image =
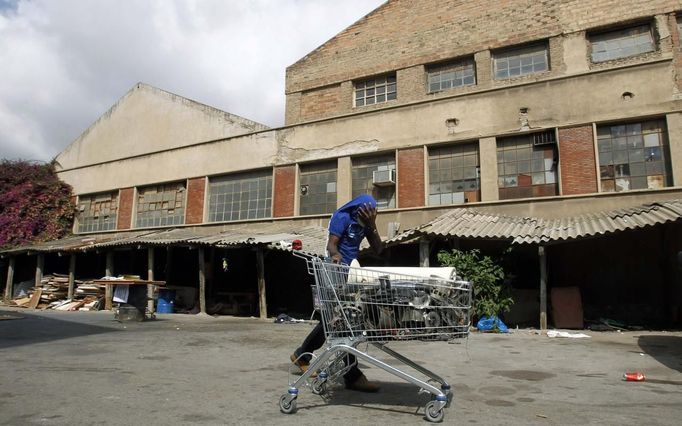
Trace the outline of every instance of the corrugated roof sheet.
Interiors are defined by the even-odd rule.
[[[290,250],[290,244],[293,240],[297,239],[302,241],[304,252],[315,255],[324,255],[326,249],[327,229],[316,226],[306,226],[298,228],[294,225],[283,223],[261,223],[257,224],[246,224],[226,230],[219,228],[176,228],[160,230],[152,230],[71,236],[58,240],[26,246],[19,247],[2,252],[6,254],[15,254],[33,251],[38,252],[74,252],[113,247],[134,246],[181,245],[201,245],[221,247],[235,247],[247,245],[267,245],[270,249],[285,250]]]
[[[423,225],[406,231],[387,241],[387,245],[410,240],[421,236],[434,237],[452,237],[459,238],[509,240],[516,244],[534,244],[579,239],[621,231],[646,227],[678,220],[682,217],[682,200],[672,200],[633,207],[556,219],[506,216],[483,212],[472,209],[456,208]]]

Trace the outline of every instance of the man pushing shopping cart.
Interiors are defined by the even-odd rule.
[[[344,379],[347,388],[375,393],[379,386],[368,381],[356,366],[358,359],[415,385],[422,391],[432,394],[424,409],[426,421],[440,422],[451,399],[451,386],[440,376],[387,347],[387,343],[403,341],[443,341],[468,336],[471,316],[471,283],[457,279],[455,268],[362,268],[348,265],[357,255],[361,241],[366,237],[376,252],[381,253],[381,241],[376,230],[376,201],[367,194],[354,199],[335,212],[330,223],[328,249],[331,259],[326,260],[296,252],[294,254],[305,259],[308,271],[314,277],[313,296],[320,315],[320,322],[291,357],[293,367],[303,374],[296,378],[290,374],[288,391],[279,400],[280,411],[288,415],[296,412],[300,387],[310,387],[313,393],[321,395],[326,392],[327,383]],[[422,379],[376,358],[357,348],[363,343],[371,345],[406,366],[426,377]],[[324,345],[324,350],[315,357],[312,352]]]
[[[329,236],[327,244],[327,251],[332,263],[337,264],[349,265],[357,257],[362,240],[366,237],[375,254],[380,254],[383,248],[379,234],[376,228],[377,202],[373,197],[366,193],[355,198],[338,209],[332,216],[329,226]],[[325,343],[325,335],[322,322],[320,322],[306,338],[300,347],[295,350],[290,359],[304,373],[310,368],[311,353],[320,348]],[[352,354],[345,358],[349,365],[349,370],[343,377],[347,389],[365,392],[376,392],[380,389],[377,384],[369,382],[358,367]]]

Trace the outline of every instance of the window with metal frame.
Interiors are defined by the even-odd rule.
[[[499,199],[507,199],[552,196],[558,195],[557,168],[557,152],[555,134],[554,130],[544,132],[498,139],[497,148],[498,182],[499,194]]]
[[[84,195],[78,196],[77,228],[79,232],[92,232],[114,230],[117,226],[118,191],[108,193]]]
[[[300,183],[299,194],[300,206],[299,210],[301,215],[306,215],[332,213],[336,210],[337,202],[337,162],[329,162],[325,163],[300,165]]]
[[[209,193],[208,222],[214,222],[267,218],[271,217],[272,201],[272,170],[264,170],[210,178],[209,183]]]
[[[589,35],[589,39],[591,46],[591,61],[595,63],[634,56],[645,53],[655,51],[655,46],[650,24],[645,24],[632,27]]]
[[[507,79],[547,71],[549,68],[548,50],[547,43],[540,43],[531,45],[503,50],[493,53],[494,79]]]
[[[177,225],[184,223],[186,186],[186,182],[172,183],[142,187],[137,189],[137,205],[135,226],[139,228],[144,227],[151,227]]]
[[[462,86],[473,85],[476,83],[475,72],[475,66],[473,58],[467,58],[443,64],[434,65],[427,67],[428,91],[431,93]]]
[[[666,187],[672,184],[669,148],[665,120],[650,120],[646,121],[597,126],[597,138],[601,185],[601,192],[620,192],[639,189],[656,189]]]
[[[386,154],[386,155],[367,157],[352,158],[352,196],[355,197],[364,193],[371,194],[377,201],[379,209],[396,208],[395,174],[396,164],[394,154]]]
[[[396,99],[397,95],[396,80],[395,74],[393,74],[355,82],[355,107],[381,103]]]
[[[480,201],[479,161],[479,151],[477,143],[467,143],[444,147],[429,148],[428,160],[429,174],[429,205],[444,205]]]

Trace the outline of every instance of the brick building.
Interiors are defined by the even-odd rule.
[[[390,0],[286,69],[286,126],[273,129],[144,85],[138,85],[58,157],[61,178],[75,187],[80,213],[73,232],[98,236],[128,230],[184,229],[220,232],[276,224],[291,233],[305,226],[325,227],[330,212],[356,194],[371,191],[380,203],[379,224],[383,237],[421,226],[459,207],[483,214],[551,221],[602,214],[607,222],[628,209],[682,200],[682,42],[682,2],[673,0],[629,1],[478,1]],[[677,262],[682,228],[676,216],[659,221],[653,208],[645,217],[633,227],[622,225],[555,238],[546,228],[547,237],[521,246],[516,255],[521,269],[516,287],[539,297],[541,282],[551,287],[579,286],[589,315],[609,314],[633,321],[679,321],[682,299],[681,273]],[[398,238],[385,259],[368,262],[427,264],[440,248],[477,247],[493,250],[511,242],[515,235],[493,238],[438,232],[413,241]],[[539,262],[547,262],[549,274],[540,276]]]

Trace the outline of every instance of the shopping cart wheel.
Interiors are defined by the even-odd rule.
[[[327,391],[327,383],[326,378],[322,380],[318,378],[313,381],[311,385],[311,389],[313,393],[313,394],[320,395],[324,395]]]
[[[428,421],[438,423],[443,421],[444,416],[444,412],[443,408],[437,408],[441,404],[437,401],[433,400],[428,402],[425,407],[425,416]]]
[[[291,401],[287,403],[286,401],[289,396],[288,394],[283,394],[285,395],[282,395],[279,402],[280,410],[283,413],[288,414],[292,414],[296,412],[297,410],[297,401],[295,397]]]

